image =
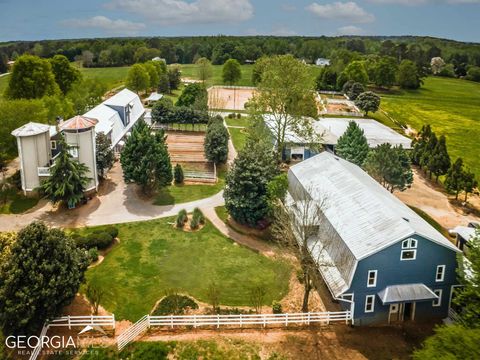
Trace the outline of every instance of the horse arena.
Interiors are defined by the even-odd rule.
[[[245,110],[245,104],[254,96],[256,88],[254,87],[212,86],[208,90],[208,104],[210,109],[240,110]]]
[[[167,131],[166,133],[167,137],[166,141],[172,165],[180,164],[184,171],[185,180],[192,182],[216,182],[216,170],[214,164],[208,161],[205,157],[204,150],[205,132]]]

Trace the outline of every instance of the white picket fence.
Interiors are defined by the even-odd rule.
[[[112,329],[115,329],[115,319],[114,314],[107,316],[87,315],[89,316],[65,316],[57,318],[45,323],[39,336],[39,339],[41,339],[45,336],[47,332],[50,327],[67,327],[70,329],[73,327],[97,326],[106,327],[112,327]],[[30,356],[29,360],[36,360],[38,356],[42,350],[42,341],[39,341],[38,345],[33,350]]]
[[[169,328],[192,326],[195,328],[202,326],[215,326],[218,328],[221,326],[235,326],[240,327],[252,325],[262,325],[264,328],[268,325],[282,325],[286,326],[294,324],[309,325],[314,323],[329,324],[333,322],[343,322],[347,323],[352,320],[352,316],[351,311],[341,311],[339,312],[324,312],[302,313],[268,314],[212,315],[190,315],[184,316],[180,315],[160,316],[153,316],[147,315],[143,317],[123,333],[117,339],[117,345],[120,352],[128,344],[133,341],[150,327],[171,327]]]

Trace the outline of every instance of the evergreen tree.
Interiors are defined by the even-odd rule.
[[[365,92],[365,88],[362,83],[354,82],[351,86],[348,92],[347,91],[347,96],[352,100],[356,100],[360,94],[361,94]]]
[[[474,237],[469,240],[468,263],[467,265],[466,258],[462,257],[458,260],[459,264],[458,273],[460,282],[463,286],[461,288],[457,288],[453,300],[455,305],[462,309],[459,314],[467,327],[480,329],[480,252],[480,233],[478,230]]]
[[[173,179],[172,168],[163,130],[153,135],[150,128],[145,122],[140,122],[133,130],[131,135],[126,142],[120,158],[125,180],[127,182],[134,182],[141,186],[144,193],[148,194],[159,187],[170,185]]]
[[[154,103],[151,114],[152,117],[152,121],[158,123],[162,124],[167,123],[171,118],[174,111],[174,106],[172,100],[163,96],[162,98]]]
[[[451,166],[446,175],[445,182],[445,187],[448,192],[455,194],[455,199],[457,199],[460,192],[463,188],[463,162],[462,158],[457,158],[455,162]]]
[[[437,146],[438,140],[435,134],[435,133],[432,132],[431,136],[426,144],[420,159],[420,166],[425,170],[429,172],[429,178],[431,178],[431,174],[432,174],[428,167],[434,153],[435,147]]]
[[[463,176],[462,182],[463,180],[463,190],[465,194],[465,196],[464,201],[467,202],[467,198],[469,193],[472,193],[477,186],[478,184],[477,180],[475,178],[475,174],[473,173],[468,169],[467,169],[463,172]]]
[[[197,100],[202,99],[206,102],[207,98],[207,91],[204,85],[200,83],[194,83],[188,85],[183,89],[182,93],[176,102],[176,106],[193,106]]]
[[[197,74],[199,79],[203,82],[207,81],[212,76],[213,72],[211,61],[204,57],[198,59],[195,63],[197,66]]]
[[[84,196],[84,192],[89,180],[87,174],[89,170],[87,166],[74,159],[70,152],[70,146],[62,139],[57,142],[61,150],[50,170],[50,176],[45,180],[41,186],[47,198],[54,203],[63,202],[67,204],[70,209],[80,203]]]
[[[226,186],[224,192],[225,205],[229,213],[235,221],[251,226],[255,226],[268,215],[269,211],[268,192],[267,188],[269,183],[279,172],[275,157],[272,152],[271,145],[268,141],[259,141],[255,138],[249,138],[244,148],[240,151],[227,175]]]
[[[98,173],[100,178],[104,177],[105,172],[112,168],[115,160],[114,152],[112,146],[110,138],[106,136],[103,132],[96,134],[96,162]]]
[[[183,184],[184,180],[184,173],[181,165],[180,164],[176,164],[176,165],[174,168],[174,178],[175,184]]]
[[[158,92],[162,94],[170,94],[171,92],[170,86],[169,77],[167,73],[162,73],[159,77]]]
[[[436,182],[438,182],[439,176],[446,174],[450,167],[451,163],[449,155],[447,150],[446,143],[446,139],[443,134],[439,139],[428,162],[428,170],[436,176]]]
[[[181,71],[179,67],[177,66],[169,66],[167,73],[169,82],[169,87],[170,91],[178,89],[181,83]]]
[[[50,61],[55,80],[63,94],[67,94],[70,90],[75,82],[81,80],[81,74],[79,70],[70,64],[69,60],[63,55],[55,55]]]
[[[204,147],[205,155],[208,160],[218,164],[227,162],[228,157],[228,149],[229,135],[228,131],[224,125],[222,120],[214,120],[209,123],[206,133]]]
[[[357,97],[355,101],[355,105],[361,110],[364,112],[365,116],[369,116],[368,115],[369,112],[375,112],[379,109],[381,100],[379,96],[371,91],[367,91],[367,92],[362,93]]]
[[[364,164],[365,170],[383,186],[392,193],[396,190],[403,191],[409,187],[410,187],[413,182],[413,172],[412,174],[410,159],[403,147],[392,147],[391,144],[386,143],[378,146],[369,153]]]
[[[351,162],[359,166],[363,166],[363,164],[368,154],[369,150],[369,146],[363,130],[359,127],[357,123],[351,120],[345,132],[338,140],[335,149],[336,154],[337,154],[346,160]]]
[[[423,154],[425,150],[426,146],[432,135],[432,131],[430,125],[424,125],[416,138],[412,142],[412,147],[413,147],[411,155],[412,163],[416,165],[420,165]]]
[[[60,314],[64,306],[68,305],[74,298],[84,277],[84,273],[88,265],[87,255],[84,251],[77,248],[75,242],[60,229],[48,229],[42,222],[34,222],[20,231],[11,245],[9,250],[10,254],[6,260],[0,264],[0,322],[5,334],[31,335],[36,333],[43,325],[46,320],[52,319]]]

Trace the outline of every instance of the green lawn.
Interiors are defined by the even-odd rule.
[[[420,90],[404,91],[393,94],[386,94],[382,96],[382,108],[393,118],[418,130],[425,124],[431,124],[433,130],[439,135],[446,135],[449,152],[453,160],[458,157],[462,157],[467,165],[475,172],[480,179],[480,160],[479,151],[480,127],[479,123],[480,115],[480,84],[463,80],[444,78],[428,77]]]
[[[252,121],[250,117],[246,116],[242,116],[240,119],[236,118],[229,118],[228,116],[224,118],[228,126],[237,126],[248,127],[251,123]]]
[[[245,145],[247,138],[247,136],[246,129],[238,128],[233,128],[229,127],[228,130],[230,134],[233,144],[238,153]]]
[[[252,65],[241,65],[241,70],[242,76],[240,80],[236,85],[241,86],[254,86],[251,80],[253,67]],[[207,86],[216,85],[223,85],[222,73],[223,65],[212,65],[212,76],[207,82]],[[184,64],[180,65],[182,73],[182,77],[185,77],[193,79],[198,79],[197,65],[193,64]]]
[[[128,71],[131,67],[126,66],[124,67],[120,67],[98,68],[81,68],[80,70],[82,74],[85,79],[95,79],[99,81],[103,82],[107,85],[108,89],[112,89],[119,86],[123,84],[127,76]]]
[[[225,184],[225,170],[218,170],[218,178],[217,183],[213,184],[179,185],[172,185],[162,189],[156,196],[154,201],[154,205],[170,205],[198,200],[212,196],[216,194],[222,190]]]
[[[225,206],[217,206],[219,207],[215,207],[215,211],[217,215],[222,221],[226,223],[227,220],[229,215],[227,210]]]
[[[24,212],[35,206],[39,200],[37,197],[26,197],[20,192],[15,189],[10,189],[5,192],[0,192],[0,214],[19,214]],[[6,203],[4,201],[6,195]]]
[[[11,75],[8,75],[0,77],[0,100],[3,96],[3,94],[5,90],[7,87],[10,76]]]
[[[174,218],[166,218],[151,221],[122,224],[118,224],[120,244],[113,248],[100,265],[88,270],[86,274],[87,281],[96,285],[104,291],[102,305],[109,311],[115,313],[117,319],[126,319],[135,321],[151,311],[155,303],[171,289],[190,295],[203,302],[208,302],[207,290],[210,283],[215,282],[220,292],[220,304],[227,306],[251,306],[249,293],[252,287],[261,284],[266,290],[264,304],[269,305],[275,300],[279,300],[285,296],[288,291],[288,281],[291,267],[285,262],[268,258],[236,244],[222,235],[211,223],[207,222],[204,228],[193,233],[175,229],[172,225]]]

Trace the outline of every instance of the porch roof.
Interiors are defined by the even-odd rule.
[[[423,283],[418,283],[414,284],[408,284],[387,286],[386,288],[377,293],[383,304],[400,303],[406,302],[421,301],[426,301],[438,299],[437,295]]]

